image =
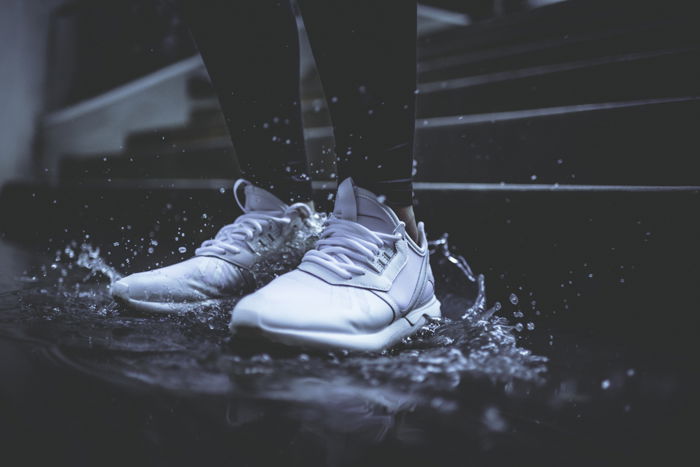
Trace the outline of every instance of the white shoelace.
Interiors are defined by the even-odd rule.
[[[324,230],[314,249],[307,252],[303,258],[304,262],[312,262],[336,274],[343,279],[350,279],[355,275],[364,275],[367,268],[380,272],[374,261],[384,245],[392,245],[402,238],[401,234],[387,234],[370,230],[359,223],[331,216],[326,222]]]
[[[242,183],[251,183],[241,179],[234,186],[234,196],[237,203],[244,213],[231,224],[222,227],[213,239],[206,240],[195,252],[196,255],[211,254],[236,254],[247,246],[247,242],[253,239],[257,235],[263,232],[266,226],[272,222],[282,224],[287,224],[291,222],[290,214],[295,211],[303,211],[305,217],[311,216],[312,212],[310,207],[304,203],[297,203],[293,204],[282,211],[255,211],[247,212],[245,207],[239,198],[237,192]]]

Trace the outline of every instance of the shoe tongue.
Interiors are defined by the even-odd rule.
[[[245,200],[245,212],[258,211],[284,211],[288,206],[283,202],[271,193],[263,189],[250,184],[244,188]]]
[[[377,200],[377,196],[367,190],[354,185],[352,178],[348,177],[339,185],[335,201],[334,216],[338,218],[357,222],[370,230],[389,234],[393,233],[396,227],[400,222],[392,210]]]

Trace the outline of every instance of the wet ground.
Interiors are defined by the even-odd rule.
[[[617,195],[610,210],[610,197],[567,195],[553,202],[531,195],[476,195],[466,200],[459,223],[443,210],[449,204],[436,193],[431,205],[444,207],[425,214],[435,240],[449,229],[451,246],[436,241],[432,260],[446,319],[428,325],[417,337],[381,354],[323,353],[231,339],[226,329],[228,308],[173,317],[137,315],[119,307],[108,298],[109,281],[120,274],[185,257],[199,238],[182,237],[181,232],[199,231],[204,237],[216,222],[199,206],[173,200],[152,201],[174,222],[143,227],[122,222],[118,209],[110,210],[115,231],[85,234],[85,225],[111,225],[81,218],[49,238],[7,238],[0,242],[0,410],[0,434],[5,455],[15,465],[47,461],[54,465],[501,465],[509,461],[526,464],[610,465],[633,461],[641,464],[679,460],[695,433],[684,426],[695,419],[694,401],[697,379],[695,290],[697,283],[697,225],[688,215],[698,195],[681,194],[642,199]],[[210,203],[208,212],[225,214]],[[48,226],[60,221],[45,218]]]

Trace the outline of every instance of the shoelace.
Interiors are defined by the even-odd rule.
[[[289,206],[283,211],[254,211],[248,212],[239,198],[237,193],[241,184],[250,183],[240,178],[234,185],[234,196],[237,203],[244,213],[231,224],[222,227],[213,239],[206,240],[195,252],[196,255],[211,253],[216,254],[237,254],[246,246],[246,242],[253,239],[256,235],[262,233],[267,225],[272,222],[283,224],[291,223],[290,213],[303,210],[305,217],[312,216],[311,207],[303,203],[296,203]]]
[[[385,245],[392,245],[402,238],[401,234],[388,234],[372,231],[356,222],[337,218],[332,216],[325,222],[325,228],[314,249],[307,252],[303,258],[304,262],[312,262],[336,274],[343,279],[350,279],[355,275],[364,275],[367,268],[379,273],[379,269],[374,262],[375,257],[381,252],[381,248]]]

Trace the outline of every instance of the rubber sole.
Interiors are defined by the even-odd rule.
[[[184,303],[178,302],[162,302],[142,301],[131,299],[127,299],[117,296],[113,296],[115,301],[135,311],[146,313],[163,314],[185,314],[189,312],[198,311],[211,308],[219,308],[228,305],[228,309],[232,308],[234,302],[232,298],[212,299],[196,302],[188,302]]]
[[[385,328],[375,333],[365,334],[353,334],[296,330],[272,328],[259,323],[252,327],[248,322],[244,325],[236,325],[235,312],[230,327],[233,334],[242,333],[249,335],[259,335],[271,341],[294,346],[302,346],[323,349],[343,349],[359,351],[379,351],[397,344],[404,338],[414,334],[431,319],[441,318],[440,302],[434,297],[427,304],[411,311]]]

